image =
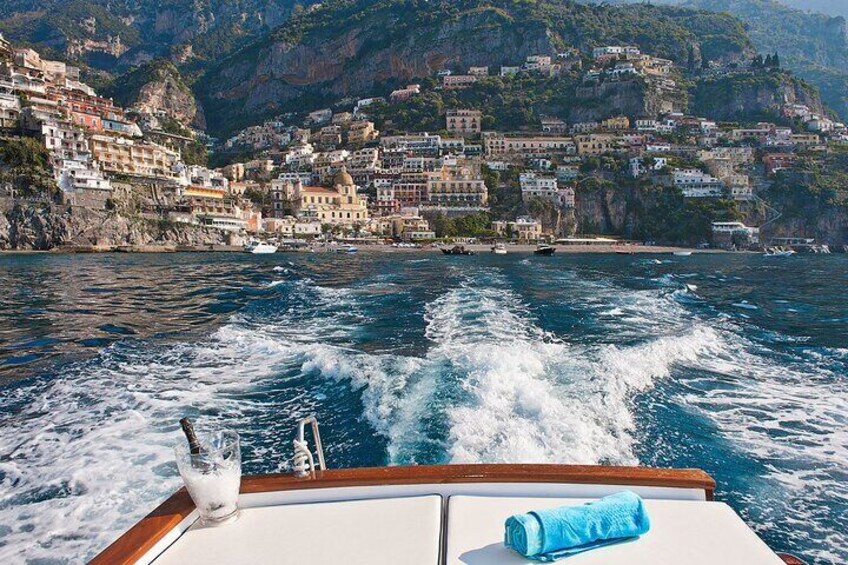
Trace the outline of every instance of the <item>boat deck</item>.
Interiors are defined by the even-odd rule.
[[[629,488],[644,497],[653,528],[637,540],[569,557],[568,564],[639,565],[719,564],[726,565],[778,565],[783,563],[727,505],[711,501],[715,482],[702,471],[615,467],[544,465],[451,465],[426,467],[394,467],[324,471],[312,479],[297,479],[287,474],[243,478],[240,499],[241,514],[237,522],[215,527],[201,527],[190,498],[183,488],[93,560],[93,565],[133,563],[272,563],[285,565],[301,563],[475,565],[533,563],[502,547],[504,523],[509,515],[547,506],[578,504]]]

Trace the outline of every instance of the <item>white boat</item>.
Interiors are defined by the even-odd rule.
[[[501,243],[496,243],[492,248],[492,253],[494,254],[503,255],[507,254],[507,250],[505,244]]]
[[[234,563],[399,565],[499,565],[531,563],[504,546],[504,521],[513,514],[565,505],[578,505],[627,489],[641,496],[651,524],[648,534],[570,557],[566,562],[587,565],[767,565],[804,564],[792,556],[775,554],[726,503],[714,501],[715,481],[702,470],[578,465],[529,464],[488,464],[426,465],[327,470],[314,417],[301,422],[295,441],[294,473],[242,477],[238,499],[239,514],[235,521],[213,527],[201,525],[197,509],[185,489],[180,489],[91,561],[92,565],[132,564]],[[304,424],[311,423],[315,440],[314,450],[304,439]]]
[[[676,251],[672,253],[675,256],[687,257],[692,255],[692,251]]]
[[[783,250],[779,251],[772,251],[768,252],[763,255],[765,257],[789,257],[797,253],[793,250]]]
[[[244,247],[244,251],[248,253],[255,254],[271,254],[277,251],[278,247],[275,245],[257,240],[250,240]]]

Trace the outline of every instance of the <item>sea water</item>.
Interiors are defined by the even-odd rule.
[[[178,420],[186,415],[205,427],[235,429],[241,436],[244,473],[287,471],[296,420],[314,412],[319,417],[329,467],[460,462],[537,462],[631,464],[703,468],[718,480],[717,498],[727,502],[776,550],[793,552],[815,564],[848,562],[848,305],[848,255],[766,258],[756,255],[671,256],[559,255],[550,258],[519,254],[458,257],[413,252],[390,254],[221,254],[0,256],[0,562],[81,562],[94,555],[181,485],[171,447],[182,438]]]

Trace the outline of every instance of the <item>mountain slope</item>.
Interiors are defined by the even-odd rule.
[[[203,61],[214,60],[250,39],[281,24],[299,7],[297,0],[6,0],[0,4],[0,32],[15,42],[30,44],[48,55],[73,60],[110,71],[145,62],[159,56],[170,56],[181,61],[196,59]]]
[[[766,53],[779,53],[782,64],[820,89],[824,101],[844,118],[848,120],[848,28],[845,18],[819,13],[807,13],[786,5],[791,3],[798,7],[813,8],[818,4],[810,0],[704,0],[651,0],[656,3],[685,6],[696,9],[730,13],[744,22],[751,39],[759,52]],[[840,14],[848,12],[848,2],[833,0],[824,0],[821,7],[832,6],[827,14]],[[644,0],[617,0],[618,3],[639,3]]]
[[[784,4],[795,9],[811,11],[834,16],[840,16],[848,18],[848,3],[838,0],[779,0]]]
[[[727,15],[656,6],[588,6],[571,1],[541,0],[533,3],[516,0],[460,0],[435,2],[423,0],[340,0],[328,3],[290,20],[280,28],[215,65],[197,85],[213,131],[228,131],[265,115],[327,103],[345,96],[385,95],[388,88],[431,75],[442,67],[462,72],[472,65],[520,64],[527,55],[542,53],[552,54],[572,45],[585,50],[605,43],[635,43],[654,55],[685,61],[691,50],[713,60],[740,60],[752,54],[750,43],[739,21]]]

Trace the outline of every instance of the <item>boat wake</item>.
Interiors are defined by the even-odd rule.
[[[64,366],[58,375],[46,375],[0,390],[0,403],[9,408],[0,413],[0,563],[58,559],[73,563],[91,557],[180,484],[170,447],[179,437],[177,417],[187,415],[207,425],[226,425],[242,431],[245,467],[250,473],[286,470],[292,428],[299,418],[315,412],[322,421],[330,465],[514,462],[690,465],[721,473],[729,456],[755,466],[756,481],[737,469],[720,478],[733,505],[786,549],[815,548],[815,563],[844,562],[848,543],[848,482],[844,466],[848,458],[848,384],[839,378],[848,353],[797,348],[783,355],[748,336],[730,315],[704,315],[696,286],[669,276],[654,280],[648,289],[626,289],[602,275],[570,272],[535,272],[556,290],[536,298],[500,268],[452,269],[436,292],[426,292],[397,318],[403,286],[369,278],[345,287],[325,287],[295,275],[265,281],[253,308],[239,313],[212,334],[195,342],[172,343],[125,340],[104,349],[98,357]],[[417,351],[374,347],[375,334],[384,340],[416,333]],[[643,406],[668,405],[687,419],[662,422]],[[676,448],[680,432],[696,438],[691,452]]]

